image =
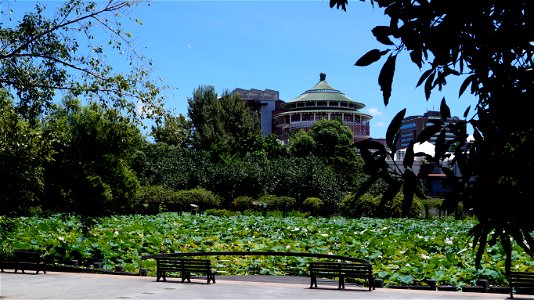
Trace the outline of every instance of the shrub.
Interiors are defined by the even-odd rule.
[[[404,197],[402,193],[398,193],[394,198],[393,201],[386,204],[384,215],[388,217],[401,217],[402,204]],[[420,198],[414,195],[412,205],[410,209],[404,216],[413,218],[417,217],[421,217],[421,214],[423,210],[423,206],[422,202]]]
[[[250,209],[252,209],[254,205],[253,204],[254,200],[252,197],[246,196],[238,196],[232,203],[232,207],[237,210],[240,211],[244,211]]]
[[[203,188],[195,188],[195,189],[180,191],[178,193],[178,197],[183,205],[184,209],[185,209],[191,206],[196,206],[201,212],[209,208],[219,207],[221,200],[219,196]]]
[[[142,186],[138,191],[136,195],[136,205],[138,212],[142,212],[150,214],[156,214],[163,211],[179,211],[183,210],[182,205],[177,193],[171,189],[160,186]]]
[[[296,202],[295,198],[287,196],[266,195],[259,197],[259,202],[262,204],[266,204],[268,209],[271,210],[279,210],[286,211],[291,210],[294,206]]]
[[[210,215],[218,217],[229,217],[234,216],[239,214],[236,212],[225,209],[219,209],[213,208],[211,209],[207,209],[205,212],[206,215]]]
[[[340,204],[340,210],[343,215],[350,217],[361,217],[366,216],[371,217],[376,215],[376,210],[379,203],[379,200],[370,194],[366,193],[356,200],[353,194],[346,194]]]
[[[323,205],[323,201],[319,198],[315,197],[309,197],[305,199],[302,204],[304,208],[304,210],[313,214],[314,214],[320,211]]]

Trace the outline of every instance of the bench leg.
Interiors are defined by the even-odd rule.
[[[190,277],[190,273],[188,272],[182,272],[182,282],[185,282],[186,279],[190,284],[191,280]]]
[[[164,280],[162,281],[166,281],[166,273],[164,272],[158,272],[157,275],[157,280],[159,283],[160,279],[160,278]]]
[[[310,287],[310,289],[315,287],[316,289],[317,287],[317,280],[316,276],[311,276]]]
[[[208,273],[207,277],[207,281],[208,285],[212,280],[213,283],[217,283],[215,281],[215,274],[211,273]]]

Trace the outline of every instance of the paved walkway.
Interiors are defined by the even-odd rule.
[[[181,283],[179,279],[173,278],[166,282],[156,282],[154,277],[127,276],[94,274],[49,272],[45,274],[24,274],[8,272],[0,274],[0,299],[7,299],[467,299],[506,299],[509,295],[503,294],[407,290],[380,288],[370,292],[364,287],[349,285],[346,290],[338,290],[335,282],[319,282],[319,289],[309,289],[309,279],[304,277],[238,276],[218,276],[216,284],[206,284],[204,280],[194,278],[192,283]],[[533,296],[517,295],[517,299],[534,299]]]

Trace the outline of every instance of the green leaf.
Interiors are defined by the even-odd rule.
[[[384,105],[387,106],[389,102],[389,99],[391,95],[393,78],[395,70],[396,55],[390,55],[384,64],[380,72],[378,79],[379,86],[380,86],[383,93]]]

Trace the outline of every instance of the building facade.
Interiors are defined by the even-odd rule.
[[[403,149],[408,147],[411,140],[416,141],[417,136],[429,125],[432,125],[431,121],[440,119],[440,111],[428,111],[421,116],[409,116],[404,118],[401,124],[399,132],[400,136],[397,146],[398,149]],[[460,121],[460,118],[456,117],[452,117],[447,120],[446,123],[454,123]],[[445,140],[450,140],[454,139],[455,135],[450,132],[446,132]],[[438,135],[431,137],[430,143],[434,145]]]
[[[362,103],[356,102],[348,97],[343,93],[331,87],[326,81],[326,74],[321,73],[319,82],[313,87],[294,99],[281,104],[278,112],[273,116],[274,130],[281,140],[287,142],[290,132],[302,129],[307,131],[316,122],[322,119],[332,120],[338,119],[351,129],[355,141],[359,141],[370,137],[370,129],[369,122],[372,117],[359,111],[359,110],[366,106]]]
[[[243,101],[245,101],[252,110],[258,113],[261,131],[263,136],[267,136],[273,133],[273,114],[283,101],[279,99],[279,92],[274,90],[267,89],[262,91],[257,89],[248,89],[237,88],[230,93],[233,95],[238,94]]]

